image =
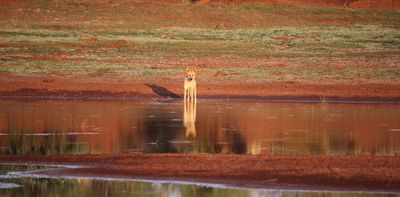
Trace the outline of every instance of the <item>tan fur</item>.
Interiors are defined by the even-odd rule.
[[[184,126],[186,129],[186,136],[187,138],[191,136],[194,138],[196,137],[196,129],[195,125],[196,119],[196,106],[197,98],[196,82],[195,77],[198,69],[196,68],[189,68],[189,66],[186,70],[186,76],[184,82],[184,115],[183,120]]]
[[[189,66],[186,70],[186,76],[184,82],[184,101],[187,102],[196,102],[197,96],[196,82],[195,77],[198,69],[196,68],[189,68]]]

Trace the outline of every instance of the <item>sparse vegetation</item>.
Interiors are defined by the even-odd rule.
[[[244,83],[297,82],[308,82],[335,81],[343,83],[348,82],[368,82],[391,83],[400,81],[400,12],[393,10],[367,10],[308,7],[277,7],[260,4],[218,4],[196,5],[185,2],[175,3],[152,1],[145,3],[125,1],[111,1],[104,5],[93,2],[67,2],[49,3],[28,1],[24,2],[2,4],[0,8],[0,72],[8,75],[38,77],[54,75],[64,78],[103,81],[139,81],[156,80],[160,77],[173,81],[181,80],[183,71],[186,66],[200,66],[199,83],[214,81],[213,83],[229,82],[234,79]]]
[[[90,33],[82,31],[52,31],[36,29],[32,30],[4,30],[0,32],[2,43],[0,48],[3,53],[1,71],[23,75],[44,75],[55,72],[71,73],[86,73],[90,76],[95,76],[92,71],[98,69],[108,69],[102,76],[109,74],[120,77],[140,77],[156,75],[177,74],[179,67],[173,68],[165,68],[165,62],[155,61],[170,58],[183,59],[199,58],[208,59],[241,60],[255,63],[244,68],[231,67],[228,75],[222,78],[240,78],[246,80],[269,78],[267,80],[307,80],[326,79],[339,80],[343,79],[356,80],[398,80],[400,76],[397,69],[399,60],[399,49],[395,47],[400,45],[400,31],[394,28],[375,25],[355,25],[349,27],[325,26],[302,28],[287,27],[277,28],[249,29],[216,30],[212,29],[174,28],[132,30],[128,32],[94,32]],[[358,60],[366,66],[356,62],[344,68],[335,68],[335,63],[339,61],[345,62],[349,60]],[[297,61],[283,67],[278,64],[270,64],[282,59]],[[385,66],[370,69],[367,64],[380,64]],[[225,69],[223,63],[221,68],[217,66],[210,69]]]

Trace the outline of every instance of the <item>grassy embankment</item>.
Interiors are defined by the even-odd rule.
[[[214,4],[199,6],[189,4],[161,3],[153,2],[142,4],[115,2],[108,5],[63,3],[27,2],[1,4],[0,20],[0,72],[20,76],[33,76],[56,75],[66,78],[120,81],[155,80],[160,76],[167,79],[181,79],[184,67],[192,65],[202,66],[200,76],[202,81],[223,81],[237,79],[250,83],[262,83],[274,81],[325,81],[395,82],[400,80],[400,12],[393,10],[360,10],[325,8],[272,7],[256,4],[242,4],[232,5]]]

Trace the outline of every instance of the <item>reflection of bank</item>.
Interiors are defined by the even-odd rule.
[[[131,107],[127,104],[119,102],[70,101],[48,100],[39,100],[34,102],[33,101],[0,101],[0,154],[19,155],[35,155],[72,154],[79,154],[83,153],[88,154],[105,153],[109,154],[117,152],[133,143],[126,139],[142,139],[136,130],[137,126],[137,122],[142,122],[141,117],[136,115],[132,118],[133,114],[142,114],[141,109]],[[142,144],[142,141],[137,141],[136,144]],[[121,129],[123,124],[125,129]]]
[[[196,118],[196,107],[197,103],[195,98],[194,100],[192,99],[188,100],[188,102],[185,98],[184,103],[184,107],[183,124],[186,130],[186,138],[191,138],[189,137],[196,138],[196,124],[195,126]]]
[[[181,102],[162,103],[145,101],[70,101],[60,100],[16,101],[0,100],[0,154],[20,155],[35,154],[39,155],[62,154],[108,154],[124,152],[181,152],[204,153],[234,153],[286,155],[297,154],[342,155],[346,154],[353,155],[370,154],[400,156],[400,125],[398,120],[400,110],[392,105],[326,105],[275,103],[227,102],[205,101],[197,103],[185,103],[183,111]]]
[[[142,123],[138,123],[143,126],[140,128],[139,132],[143,133],[144,142],[143,147],[143,152],[157,153],[178,152],[174,145],[174,141],[179,133],[182,132],[182,127],[181,122],[171,121],[171,119],[175,119],[174,114],[171,114],[170,111],[176,108],[168,108],[169,104],[163,105],[155,103],[151,105],[147,106],[142,115],[144,118]]]
[[[215,112],[217,111],[214,105],[199,103],[198,105],[196,101],[190,102],[190,100],[184,102],[183,119],[184,135],[179,137],[175,146],[179,152],[204,153],[225,153],[230,154],[234,153],[241,154],[246,152],[246,145],[240,131],[236,129],[235,120],[230,114]]]

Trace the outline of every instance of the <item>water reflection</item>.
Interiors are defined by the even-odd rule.
[[[259,197],[263,196],[286,197],[306,197],[304,196],[321,197],[393,197],[400,196],[399,194],[383,193],[342,192],[332,191],[310,191],[253,189],[219,187],[215,185],[184,183],[186,184],[171,183],[166,181],[152,182],[141,182],[118,179],[96,178],[98,179],[80,177],[58,178],[36,178],[28,174],[20,173],[15,176],[15,173],[7,174],[7,172],[37,170],[42,170],[46,167],[34,166],[22,166],[0,165],[0,175],[3,179],[0,179],[0,196],[60,196],[61,193],[64,196],[178,196],[191,196],[195,197],[199,196],[212,196],[223,197],[228,196]]]
[[[198,100],[194,99],[187,100],[185,98],[184,103],[184,107],[183,124],[186,130],[186,138],[191,138],[189,137],[196,138],[196,124],[195,126],[196,120],[196,113],[197,101]]]
[[[307,104],[225,101],[198,101],[196,104],[182,107],[183,100],[170,103],[157,103],[147,100],[125,101],[30,101],[0,100],[0,153],[16,155],[36,154],[47,155],[51,154],[82,153],[161,152],[188,152],[270,154],[288,155],[295,154],[342,154],[400,155],[400,109],[398,105]]]
[[[145,152],[160,152],[158,153],[167,152],[177,152],[176,148],[171,143],[182,130],[182,123],[177,121],[172,121],[172,119],[177,119],[178,114],[168,113],[174,110],[179,110],[163,104],[150,104],[145,107],[143,113],[144,115],[143,120],[143,124],[139,122],[137,125],[138,128],[137,133],[143,133],[143,143],[141,149]],[[167,108],[169,110],[163,110]]]
[[[176,197],[185,196],[198,197],[202,196],[219,197],[263,197],[267,196],[276,197],[363,197],[396,197],[400,196],[396,194],[376,193],[339,192],[296,191],[274,190],[244,189],[216,188],[207,186],[183,185],[168,183],[151,183],[120,181],[111,181],[81,178],[79,179],[47,179],[21,178],[8,180],[6,181],[16,183],[22,187],[4,189],[0,188],[0,196],[60,196],[61,193],[64,196],[172,196]]]

